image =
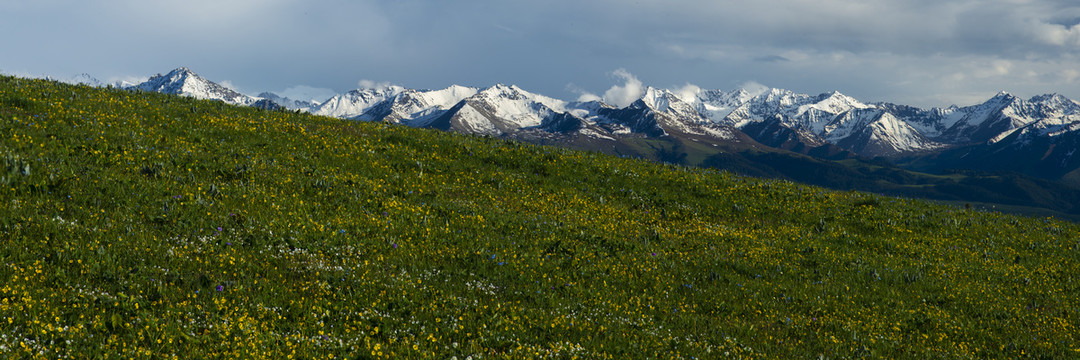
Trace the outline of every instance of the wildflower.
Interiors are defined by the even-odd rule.
[[[224,286],[223,285],[219,285],[216,287],[216,291],[220,292],[224,290]]]

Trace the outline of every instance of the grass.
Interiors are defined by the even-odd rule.
[[[1080,228],[1067,222],[972,211],[918,201],[821,188],[474,136],[244,108],[171,96],[66,85],[4,76],[0,80],[0,203],[0,352],[14,358],[613,358],[1074,358],[1080,356],[1078,267]]]

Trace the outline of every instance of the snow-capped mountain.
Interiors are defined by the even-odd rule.
[[[390,98],[406,90],[405,88],[397,86],[374,89],[360,89],[354,90],[332,97],[311,110],[312,114],[341,118],[352,118],[360,115],[373,106]]]
[[[1015,133],[1021,134],[1021,138],[1030,138],[1034,136],[1048,136],[1053,137],[1069,131],[1075,131],[1080,124],[1080,104],[1057,94],[1048,94],[1034,97],[1026,101],[1013,97],[1006,107],[1000,110],[1000,116],[1008,120],[999,121],[1004,130],[989,138],[989,142],[998,142]]]
[[[649,87],[645,91],[643,97],[625,108],[619,109],[611,107],[594,107],[595,118],[598,123],[610,128],[613,133],[618,134],[622,133],[641,134],[656,137],[664,136],[697,137],[712,138],[711,141],[738,141],[739,137],[734,134],[732,127],[712,121],[700,111],[695,98],[685,99],[671,91]]]
[[[528,92],[512,85],[497,84],[497,85],[484,89],[462,100],[446,111],[426,124],[416,124],[418,125],[462,132],[492,135],[501,135],[539,126],[548,118],[554,115],[567,112],[566,102],[548,97]]]
[[[741,129],[760,142],[771,146],[806,151],[830,144],[868,156],[896,156],[936,149],[942,146],[925,137],[913,126],[900,117],[879,106],[867,104],[835,91],[814,96],[778,89],[771,89],[754,95],[743,89],[728,93],[714,92],[700,94],[699,98],[706,113],[725,116],[712,120]]]
[[[698,112],[712,116],[711,120],[739,128],[766,145],[793,148],[792,142],[802,143],[801,148],[807,149],[827,143],[867,156],[908,156],[935,151],[949,147],[966,145],[1002,139],[1014,132],[1036,123],[1047,129],[1067,129],[1066,125],[1076,122],[1080,109],[1080,104],[1059,95],[1038,96],[1026,101],[1003,92],[981,104],[965,107],[936,108],[927,110],[887,103],[866,104],[838,92],[833,92],[812,96],[779,89],[770,89],[755,95],[744,90],[730,92],[714,91],[698,93]],[[1053,136],[1055,130],[1039,131],[1040,135]]]
[[[89,86],[98,87],[105,86],[106,84],[98,79],[86,73],[81,73],[73,77],[64,79],[51,79],[65,83],[75,85],[85,85]]]
[[[1023,100],[1005,92],[1001,92],[982,104],[967,107],[952,109],[941,121],[946,130],[942,133],[941,138],[945,141],[952,143],[980,142],[988,140],[1004,132],[1016,129],[1032,122],[1033,120],[1024,115],[1026,105]]]
[[[290,110],[298,110],[306,112],[311,112],[312,109],[320,105],[320,103],[312,100],[297,100],[286,97],[283,97],[275,93],[269,92],[263,92],[258,95],[259,98],[278,104]]]
[[[219,100],[231,104],[246,106],[254,105],[260,99],[243,94],[203,78],[186,67],[180,67],[164,75],[159,74],[140,84],[133,86],[139,90],[188,96],[200,99]]]
[[[395,123],[404,123],[411,126],[423,127],[463,100],[476,94],[479,89],[455,85],[441,90],[422,90],[404,89],[391,96],[371,105],[364,109],[361,114],[352,118],[364,121],[383,121]]]
[[[1003,92],[981,104],[971,106],[924,109],[888,103],[865,103],[836,91],[813,95],[772,88],[721,90],[669,90],[647,87],[638,100],[623,108],[597,101],[569,102],[529,92],[514,85],[499,84],[486,88],[454,86],[436,90],[420,90],[394,86],[359,89],[340,94],[321,102],[292,100],[268,92],[252,98],[200,77],[185,67],[134,86],[138,89],[183,95],[269,109],[286,108],[321,115],[365,121],[381,121],[453,131],[542,141],[546,143],[593,141],[619,141],[636,138],[675,139],[713,145],[765,146],[811,154],[848,152],[866,157],[908,158],[964,150],[957,158],[974,159],[977,154],[1010,151],[1021,153],[1043,151],[1047,158],[1070,166],[1075,148],[1066,140],[1080,135],[1080,103],[1058,95],[1043,95],[1024,100]],[[79,83],[101,84],[87,74]]]
[[[827,130],[837,124],[837,128],[826,132],[826,139],[830,142],[859,154],[869,154],[877,156],[895,156],[927,151],[940,148],[944,145],[929,140],[911,125],[889,112],[879,109],[858,109],[845,112],[834,121],[826,126]]]
[[[982,118],[977,117],[970,123],[967,116],[955,124],[953,129],[975,129],[968,136],[980,136],[979,142],[953,148],[936,155],[933,168],[937,170],[952,168],[971,168],[998,171],[1014,171],[1049,178],[1059,178],[1073,172],[1073,177],[1080,178],[1080,156],[1077,152],[1080,147],[1080,104],[1057,94],[1042,95],[1023,100],[1007,94],[1000,94],[986,103],[975,107],[978,113],[985,113]],[[988,140],[981,139],[991,135]]]

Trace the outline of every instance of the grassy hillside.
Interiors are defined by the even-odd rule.
[[[451,133],[242,108],[164,95],[105,90],[6,77],[0,78],[0,204],[0,352],[14,358],[459,358],[860,358],[1074,358],[1080,356],[1079,228],[1074,224],[980,212],[852,192],[833,192],[806,186]]]

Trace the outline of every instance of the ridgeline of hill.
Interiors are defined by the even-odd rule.
[[[1080,263],[1080,228],[1071,223],[982,212],[854,192],[833,192],[814,187],[474,136],[239,107],[173,96],[66,85],[4,76],[0,80],[0,203],[0,352],[16,358],[469,358],[886,358],[1074,358],[1080,356]]]

